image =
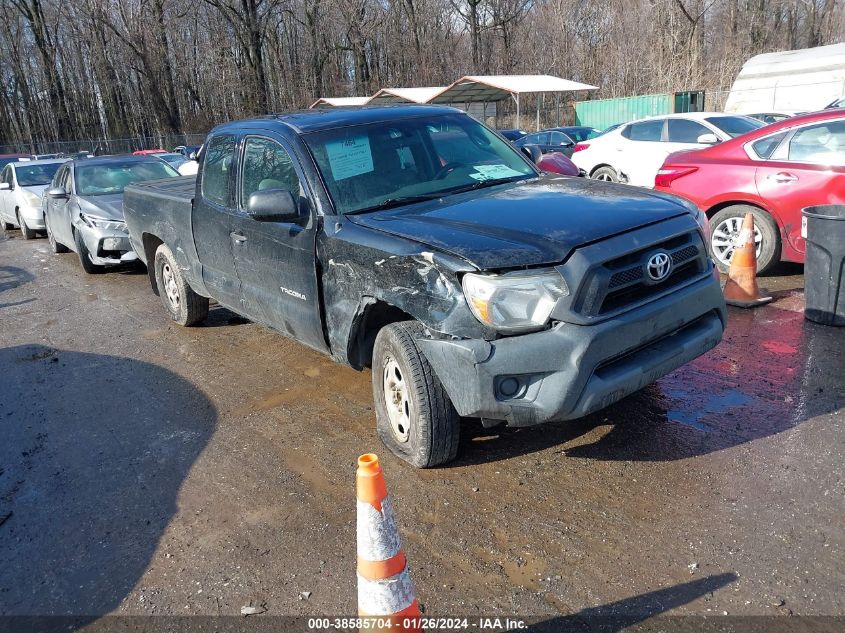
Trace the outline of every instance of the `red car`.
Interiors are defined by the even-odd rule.
[[[744,215],[750,211],[754,213],[759,272],[769,269],[780,261],[803,262],[805,247],[801,229],[801,209],[809,206],[824,204],[845,204],[845,108],[798,116],[761,128],[707,148],[669,155],[655,178],[655,189],[687,198],[705,212],[710,220],[713,256],[720,269],[727,271]]]
[[[145,150],[137,150],[133,152],[133,155],[152,155],[159,154],[168,153],[167,150],[161,149],[147,149]]]

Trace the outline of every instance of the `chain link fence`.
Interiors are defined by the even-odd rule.
[[[87,152],[101,154],[128,154],[138,150],[151,149],[163,149],[170,150],[181,145],[200,145],[205,141],[206,133],[189,133],[176,135],[139,136],[130,138],[110,139],[90,139],[66,141],[34,141],[27,143],[23,143],[0,145],[0,154],[14,154],[18,153],[39,155],[44,154],[62,154],[69,155],[81,152]]]

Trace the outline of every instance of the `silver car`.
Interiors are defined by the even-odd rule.
[[[165,162],[153,156],[111,156],[107,157],[72,160],[59,168],[43,201],[46,231],[52,250],[57,253],[72,250],[76,252],[85,273],[99,273],[107,266],[136,261],[137,257],[130,244],[122,209],[123,191],[126,185],[137,182],[177,177],[179,173]]]
[[[44,218],[42,210],[42,197],[45,189],[49,185],[60,166],[70,159],[54,159],[50,160],[33,160],[22,162],[9,162],[0,173],[0,219],[6,231],[18,227],[26,240],[36,237],[36,232],[45,230]]]

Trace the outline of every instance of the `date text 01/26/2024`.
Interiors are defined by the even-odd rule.
[[[440,618],[432,617],[406,618],[398,622],[386,617],[366,617],[361,616],[346,618],[308,618],[308,630],[344,630],[355,631],[371,629],[376,631],[395,628],[400,631],[405,630],[466,630],[473,629],[491,631],[509,631],[527,629],[527,625],[524,620],[498,617],[483,618]]]

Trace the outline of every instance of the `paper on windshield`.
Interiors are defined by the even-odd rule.
[[[374,171],[373,159],[368,136],[360,135],[326,143],[326,150],[334,181],[338,181],[369,172]]]
[[[520,176],[524,174],[503,164],[495,164],[493,165],[474,165],[475,173],[470,173],[470,177],[480,181]]]

